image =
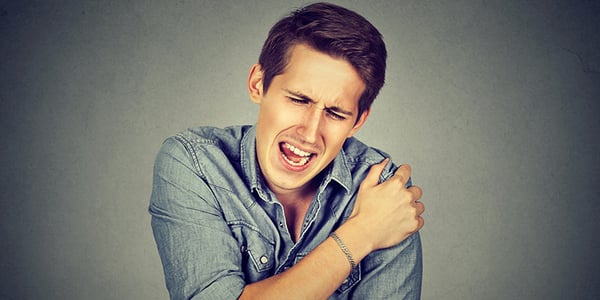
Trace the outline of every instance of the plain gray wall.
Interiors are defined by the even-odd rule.
[[[397,162],[412,164],[414,182],[423,187],[426,225],[422,231],[425,257],[423,299],[598,299],[600,295],[599,239],[600,195],[600,6],[594,1],[335,1],[365,15],[384,33],[389,53],[387,83],[375,103],[371,117],[358,136],[366,142],[391,154]],[[257,108],[249,101],[245,87],[248,70],[255,61],[270,25],[301,2],[287,1],[134,1],[0,1],[1,200],[0,213],[0,299],[165,299],[167,294],[147,212],[154,156],[163,139],[192,125],[254,124]]]

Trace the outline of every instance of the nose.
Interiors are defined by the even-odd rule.
[[[322,123],[322,110],[316,107],[311,108],[313,109],[309,109],[305,112],[298,130],[300,135],[303,137],[306,143],[315,143],[318,138]]]

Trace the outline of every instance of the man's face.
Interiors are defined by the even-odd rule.
[[[310,183],[338,154],[346,138],[351,137],[362,125],[368,116],[369,110],[358,116],[359,99],[365,88],[365,84],[351,65],[345,60],[335,58],[301,44],[292,47],[288,65],[283,73],[274,77],[267,91],[263,91],[263,75],[259,64],[252,67],[248,83],[251,100],[260,105],[257,125],[256,142],[257,158],[263,175],[270,189],[277,194],[299,192],[305,192]]]

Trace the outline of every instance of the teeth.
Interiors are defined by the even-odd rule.
[[[311,153],[303,151],[295,147],[294,146],[287,143],[285,143],[284,146],[290,150],[295,154],[299,156],[308,157],[312,154]]]
[[[288,143],[284,143],[283,146],[291,151],[296,155],[302,157],[301,159],[296,162],[292,160],[287,157],[282,153],[282,156],[290,165],[298,167],[306,165],[310,159],[312,155],[312,153],[303,151]]]
[[[305,165],[308,162],[309,158],[310,157],[305,157],[301,159],[297,162],[295,162],[289,159],[284,155],[282,153],[282,156],[290,165],[297,166],[297,167]]]

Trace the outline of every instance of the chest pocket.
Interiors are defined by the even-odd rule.
[[[336,293],[341,295],[342,294],[346,293],[348,291],[358,283],[360,282],[361,278],[361,267],[359,263],[351,272],[349,276],[345,279],[337,290]],[[306,253],[301,253],[303,254],[298,254],[295,259],[295,264],[297,263],[308,254]]]
[[[245,276],[245,281],[248,283],[255,282],[269,277],[273,274],[276,263],[274,252],[274,243],[270,241],[259,232],[256,228],[244,223],[236,223],[234,224],[230,224],[230,228],[237,240],[240,246],[240,250],[242,257],[242,270]]]

